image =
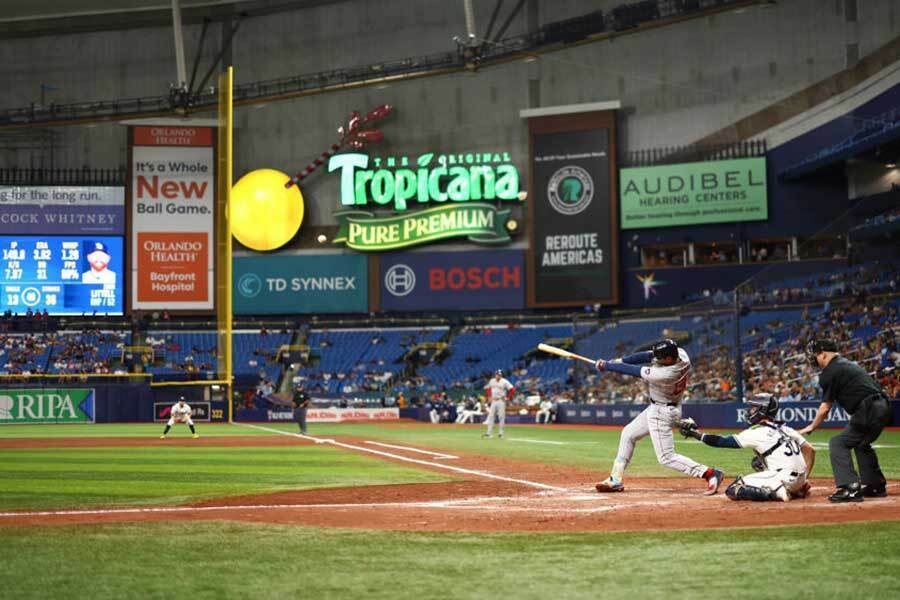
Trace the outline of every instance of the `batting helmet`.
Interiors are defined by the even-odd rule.
[[[821,338],[810,341],[807,346],[807,358],[811,365],[818,368],[818,363],[815,357],[822,352],[837,352],[837,345],[834,340],[827,338]]]
[[[498,375],[503,376],[503,371],[501,369],[497,369],[495,372],[495,375]]]
[[[757,424],[765,418],[775,421],[779,405],[778,400],[770,393],[757,393],[747,402],[750,406],[747,416],[748,422],[752,424]]]
[[[654,359],[673,358],[678,359],[678,347],[675,341],[671,339],[664,339],[652,344],[651,349]]]

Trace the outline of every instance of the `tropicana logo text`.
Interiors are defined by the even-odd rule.
[[[412,200],[419,204],[452,201],[458,202],[488,200],[517,200],[519,196],[519,173],[511,163],[509,153],[498,153],[439,154],[436,159],[434,153],[421,154],[414,162],[408,156],[371,158],[366,154],[348,153],[333,156],[329,161],[328,172],[341,171],[341,205],[357,207],[367,205],[370,200],[380,206],[392,205],[395,210],[406,210]],[[375,169],[369,168],[370,160]]]

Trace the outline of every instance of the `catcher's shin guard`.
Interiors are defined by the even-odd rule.
[[[730,484],[726,490],[726,495],[729,499],[737,501],[770,501],[776,499],[773,492],[765,488],[745,485],[739,476],[735,481]]]

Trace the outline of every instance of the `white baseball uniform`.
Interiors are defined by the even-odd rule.
[[[172,407],[170,413],[170,418],[167,423],[167,427],[171,427],[174,423],[185,423],[192,427],[194,424],[191,418],[192,414],[192,410],[187,403],[175,403]]]
[[[789,493],[799,492],[806,480],[806,464],[800,449],[806,441],[799,433],[785,425],[764,421],[735,435],[734,438],[741,447],[752,449],[761,456],[766,465],[766,470],[746,475],[741,477],[745,485],[763,488],[773,492],[783,485]]]
[[[539,408],[535,415],[535,423],[540,423],[541,416],[544,416],[545,423],[549,425],[551,414],[551,410],[553,406],[552,402],[548,400],[545,400],[540,403]]]
[[[655,360],[648,366],[641,367],[640,376],[648,385],[651,402],[647,408],[630,422],[622,431],[618,452],[614,465],[614,472],[620,477],[631,460],[636,442],[649,434],[659,463],[664,466],[698,478],[702,478],[708,467],[675,452],[672,428],[678,426],[681,419],[681,410],[680,405],[692,367],[689,356],[684,349],[678,348],[678,361],[672,365],[660,365]]]
[[[514,390],[514,386],[506,379],[502,377],[499,380],[493,376],[485,387],[488,392],[488,397],[490,404],[488,414],[486,421],[487,427],[487,436],[492,435],[494,423],[499,419],[499,435],[502,436],[504,432],[505,420],[505,402],[510,390]]]

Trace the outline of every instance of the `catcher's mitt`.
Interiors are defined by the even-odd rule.
[[[751,461],[751,466],[754,471],[759,472],[766,470],[766,466],[765,461],[759,454],[755,454]]]
[[[679,423],[679,431],[684,436],[699,439],[701,434],[699,432],[697,423],[691,418],[684,418]]]

